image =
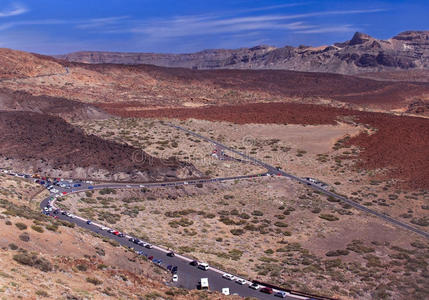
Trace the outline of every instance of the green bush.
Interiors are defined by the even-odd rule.
[[[37,295],[41,297],[49,297],[49,295],[46,291],[42,290],[38,290],[34,293]]]
[[[335,221],[339,220],[339,218],[331,214],[322,214],[318,216],[320,217],[318,218],[321,218],[328,221]]]
[[[344,256],[349,254],[349,251],[347,250],[330,250],[332,251],[328,251],[325,255],[329,257],[338,256]]]
[[[231,229],[230,232],[234,235],[240,235],[244,234],[244,230],[242,229]]]
[[[31,228],[35,231],[41,233],[45,232],[44,231],[43,227],[42,227],[38,225],[32,225]]]
[[[13,256],[13,259],[19,263],[23,265],[25,265],[35,267],[44,272],[52,271],[52,266],[50,262],[44,258],[40,257],[37,257],[37,255],[32,255],[28,253],[20,253]]]
[[[101,285],[103,282],[100,280],[94,277],[88,277],[87,276],[86,281],[95,285]]]
[[[18,222],[18,223],[15,224],[15,225],[19,230],[23,230],[27,229],[27,225],[23,223]]]
[[[19,239],[25,242],[26,242],[30,241],[30,237],[28,233],[26,232],[22,233],[20,236],[19,234]]]
[[[88,270],[86,269],[88,269],[86,265],[82,264],[80,264],[75,267],[80,271],[84,272]]]
[[[11,243],[8,245],[11,250],[17,250],[18,248],[18,246],[16,244],[12,243]]]
[[[285,223],[280,221],[278,221],[274,223],[275,226],[280,227],[288,227],[288,224]]]
[[[253,216],[263,216],[263,212],[262,212],[258,210],[254,210],[252,213]]]

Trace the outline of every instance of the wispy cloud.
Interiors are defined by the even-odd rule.
[[[144,22],[138,22],[132,27],[123,29],[123,30],[146,35],[150,37],[159,39],[164,38],[172,38],[213,34],[224,34],[255,30],[290,30],[297,33],[301,33],[342,32],[351,31],[353,26],[348,24],[329,27],[309,23],[311,18],[316,17],[332,15],[347,15],[356,14],[373,13],[385,11],[384,9],[366,9],[364,10],[342,10],[324,11],[296,14],[268,14],[253,16],[239,16],[226,18],[221,16],[203,15],[180,16],[162,20],[156,19]],[[290,22],[290,21],[301,19],[305,21]]]
[[[328,33],[349,32],[354,32],[359,30],[358,28],[354,26],[349,24],[344,24],[346,25],[332,26],[322,26],[309,29],[295,31],[295,33],[306,34]]]
[[[276,5],[267,6],[245,9],[238,11],[241,13],[254,12],[271,10],[280,9],[284,8],[302,6],[307,5],[312,2],[295,2],[297,3],[292,3]]]
[[[27,7],[23,5],[18,3],[15,3],[10,7],[0,11],[0,18],[7,17],[15,16],[23,14],[29,11]]]
[[[106,28],[107,26],[111,26],[115,25],[120,24],[125,20],[131,18],[128,16],[118,16],[116,17],[96,18],[87,20],[82,22],[76,26],[76,28],[83,29]]]
[[[73,21],[57,19],[45,19],[43,20],[32,20],[8,22],[1,24],[0,25],[0,31],[2,31],[13,28],[23,26],[45,25],[53,25],[68,24],[72,24],[77,22],[79,21]]]

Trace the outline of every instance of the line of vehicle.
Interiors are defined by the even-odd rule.
[[[168,183],[168,186],[175,186],[189,184],[195,185],[199,183],[216,182],[221,182],[225,181],[251,179],[261,177],[262,175],[266,176],[267,172],[262,174],[227,177],[209,179],[186,181],[177,181],[172,184],[172,182],[165,182],[148,183],[143,186],[146,187],[164,187]],[[142,185],[133,185],[114,184],[110,185],[104,185],[94,186],[90,189],[86,186],[82,186],[72,191],[66,193],[65,195],[94,190],[109,188],[141,188]],[[107,226],[93,222],[90,224],[86,224],[87,220],[79,216],[73,215],[75,219],[68,219],[66,220],[72,222],[81,227],[92,231],[99,234],[101,233],[93,229],[94,226],[99,229],[104,228]],[[44,208],[49,202],[53,209],[60,209],[55,206],[55,200],[62,195],[61,191],[59,193],[52,194],[41,202],[40,207]],[[265,295],[261,293],[256,293],[255,295],[256,290],[247,289],[243,295],[246,296],[248,295],[262,299],[269,299],[269,294]],[[309,299],[306,297],[285,292],[285,299],[296,300]],[[127,247],[128,241],[132,236],[124,234],[124,239],[115,240]],[[209,267],[209,270],[218,274],[220,279],[226,272],[213,267]],[[178,254],[175,256],[181,259],[188,263],[194,260],[182,255]],[[163,253],[168,253],[169,250],[153,245],[153,248]],[[245,280],[246,284],[251,284],[252,282],[248,280]],[[273,292],[279,292],[280,290],[273,289]],[[76,222],[76,219],[82,222]],[[50,201],[51,198],[55,199]],[[232,286],[236,288],[238,286]],[[264,286],[260,287],[264,289]]]

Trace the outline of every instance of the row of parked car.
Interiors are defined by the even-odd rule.
[[[278,297],[283,298],[287,297],[287,293],[283,291],[277,291],[274,293],[274,291],[272,288],[259,285],[260,284],[250,282],[238,277],[235,277],[234,275],[227,273],[226,273],[222,275],[223,278],[227,280],[234,281],[239,284],[242,285],[249,284],[249,288],[256,290],[259,290],[264,293],[269,294],[273,294]]]

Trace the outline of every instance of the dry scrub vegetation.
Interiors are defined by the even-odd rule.
[[[343,298],[378,299],[406,299],[411,293],[417,297],[427,296],[428,273],[427,264],[429,245],[426,241],[371,217],[312,192],[303,186],[282,178],[260,178],[253,180],[196,186],[132,190],[104,190],[71,195],[59,203],[64,207],[75,213],[104,224],[203,261],[229,272],[250,278],[256,278],[290,288]]]
[[[221,161],[216,159],[211,156],[213,150],[215,149],[213,145],[192,136],[188,134],[165,125],[162,121],[155,120],[131,119],[116,119],[83,121],[74,124],[82,128],[89,134],[93,134],[109,140],[130,145],[158,158],[168,159],[174,157],[179,161],[188,162],[195,166],[203,175],[213,177],[225,177],[239,175],[255,174],[259,172],[264,172],[264,169],[251,164],[245,164],[233,161]],[[217,135],[217,130],[212,130],[208,129],[204,134],[216,140],[224,140],[224,137]],[[130,159],[138,161],[141,157],[138,152]]]
[[[331,199],[327,199],[283,178],[261,179],[257,181],[235,182],[204,186],[134,191],[118,191],[108,190],[71,196],[61,203],[76,213],[149,240],[153,242],[208,262],[228,271],[298,289],[347,298],[384,298],[407,299],[410,294],[422,299],[428,295],[427,242]],[[377,173],[385,170],[355,172],[353,168],[359,149],[347,145],[347,140],[363,131],[373,135],[374,128],[344,124],[311,126],[291,125],[239,125],[223,122],[190,120],[179,122],[184,126],[296,175],[315,177],[329,184],[330,188],[368,206],[408,221],[422,228],[427,228],[427,214],[429,195],[426,191],[406,191],[395,188],[395,181],[375,181]],[[149,153],[161,157],[175,155],[181,160],[188,160],[209,176],[226,176],[259,172],[255,166],[226,161],[210,160],[211,145],[166,126],[162,122],[151,120],[113,119],[77,123],[86,131],[106,138],[140,147]]]
[[[0,175],[0,229],[2,233],[0,241],[0,293],[3,299],[40,299],[44,298],[55,299],[155,299],[159,298],[190,299],[198,299],[202,297],[210,299],[219,299],[218,295],[212,295],[195,291],[189,291],[167,286],[163,283],[171,280],[169,275],[151,263],[115,243],[74,227],[74,224],[43,216],[29,201],[32,190],[37,191],[37,185],[29,183],[21,179]]]

